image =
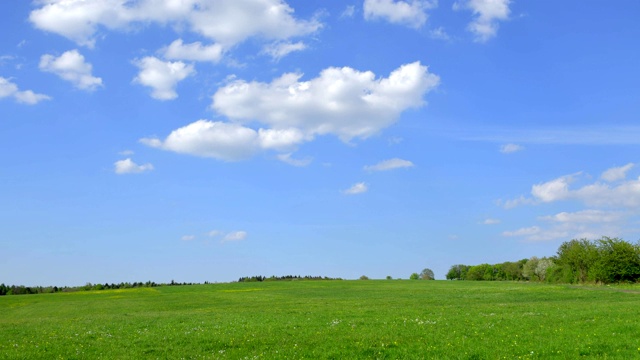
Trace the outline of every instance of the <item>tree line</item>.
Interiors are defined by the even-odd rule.
[[[189,285],[198,285],[198,283],[183,282],[182,283],[171,280],[171,283],[157,283],[150,281],[144,282],[129,282],[97,284],[87,283],[83,286],[64,286],[60,287],[56,286],[35,286],[31,287],[20,285],[20,286],[0,284],[0,296],[5,295],[16,295],[39,294],[65,292],[89,291],[118,289],[124,289],[148,287],[168,286]],[[203,284],[210,284],[206,280]]]
[[[557,283],[634,283],[640,281],[640,243],[632,244],[620,238],[603,237],[597,240],[575,239],[562,243],[554,256],[541,258],[533,257],[513,262],[507,262],[496,264],[464,265],[460,264],[451,266],[445,277],[449,280],[483,280],[488,281],[505,280],[520,281],[524,280]]]
[[[275,281],[283,281],[306,280],[344,280],[341,278],[336,278],[317,276],[307,276],[309,275],[303,277],[298,275],[294,276],[293,275],[265,277],[266,276],[257,275],[259,276],[243,277],[239,278],[238,282],[252,282]]]

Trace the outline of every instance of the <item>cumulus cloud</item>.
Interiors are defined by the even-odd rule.
[[[531,192],[534,202],[543,202],[547,203],[565,200],[577,200],[589,206],[624,207],[633,208],[640,207],[640,178],[620,182],[615,185],[599,182],[585,185],[576,189],[571,189],[570,185],[581,173],[561,177],[541,184],[534,185]]]
[[[246,231],[234,231],[236,232],[227,233],[229,234],[225,235],[222,241],[223,242],[241,241],[246,239],[248,235]]]
[[[245,159],[250,157],[260,150],[284,150],[288,149],[304,140],[304,136],[298,129],[261,129],[257,130],[234,123],[216,122],[205,120],[200,120],[173,131],[165,140],[154,138],[144,138],[140,140],[145,145],[185,154],[214,158],[226,161],[235,161]]]
[[[47,0],[40,2],[41,6],[30,13],[29,19],[34,26],[42,30],[58,34],[74,41],[80,45],[93,47],[100,29],[127,31],[135,25],[140,26],[153,24],[166,25],[174,25],[205,37],[227,48],[239,43],[250,37],[259,36],[263,38],[276,40],[311,34],[323,26],[317,19],[299,20],[293,16],[294,11],[284,0],[175,0],[169,1],[147,0],[132,1],[120,0]]]
[[[216,63],[220,61],[223,55],[223,47],[219,44],[214,44],[203,46],[201,42],[196,42],[188,44],[184,44],[182,39],[177,39],[168,46],[162,49],[161,52],[164,58],[170,60],[185,60],[189,61],[212,62]]]
[[[540,233],[541,229],[540,227],[536,226],[531,226],[533,227],[521,228],[520,229],[513,231],[505,231],[503,232],[503,236],[511,237],[514,236],[527,236],[534,235]]]
[[[570,195],[569,184],[574,181],[575,175],[568,175],[544,183],[533,185],[531,192],[535,199],[544,202],[550,202],[567,199]]]
[[[634,163],[630,163],[620,167],[614,167],[609,169],[602,173],[601,178],[602,179],[608,182],[612,182],[620,180],[624,180],[628,171],[634,167]]]
[[[70,82],[77,88],[83,90],[92,91],[103,85],[101,78],[92,76],[92,65],[86,62],[84,56],[79,53],[77,49],[64,52],[59,58],[49,54],[41,56],[39,67],[41,71],[49,72],[54,74],[65,80]]]
[[[304,43],[300,41],[295,43],[288,41],[284,42],[278,42],[267,45],[263,48],[262,53],[270,56],[276,61],[293,52],[305,50],[308,47]]]
[[[212,108],[221,114],[235,121],[244,122],[256,121],[277,129],[286,128],[298,128],[308,136],[334,134],[346,142],[354,138],[367,138],[394,123],[402,112],[410,108],[420,107],[424,104],[423,95],[439,85],[439,77],[428,72],[427,67],[417,62],[404,65],[392,72],[387,78],[377,79],[371,71],[362,72],[348,67],[324,69],[319,76],[309,81],[300,81],[302,74],[287,73],[269,83],[236,80],[221,88],[214,94]]]
[[[154,169],[153,165],[149,163],[141,165],[139,165],[134,162],[129,158],[122,160],[114,162],[115,173],[120,174],[141,173],[151,171]]]
[[[174,62],[166,62],[154,57],[146,57],[142,59],[134,62],[140,70],[133,82],[152,88],[151,96],[155,99],[162,100],[173,100],[179,96],[175,90],[178,83],[188,77],[195,74],[194,65],[188,65],[180,61]]]
[[[363,5],[364,9],[364,19],[371,20],[381,19],[396,24],[400,24],[415,28],[421,28],[426,22],[428,17],[427,10],[433,8],[437,5],[437,1],[417,0],[404,1],[396,0],[365,0]]]
[[[44,100],[49,100],[52,98],[43,94],[38,94],[30,90],[21,91],[16,84],[12,82],[8,79],[0,77],[0,99],[7,97],[11,97],[19,103],[34,105]]]
[[[309,81],[300,81],[301,74],[285,74],[269,83],[251,82],[233,79],[214,94],[212,108],[232,122],[199,120],[173,131],[163,140],[156,137],[139,140],[146,145],[180,153],[232,161],[246,159],[261,151],[271,150],[281,153],[278,159],[296,165],[303,165],[296,160],[292,162],[291,153],[301,144],[312,140],[319,135],[332,134],[347,142],[355,138],[365,139],[396,122],[402,111],[424,105],[423,95],[439,85],[439,77],[429,73],[426,67],[418,62],[401,66],[385,78],[377,79],[372,72],[362,72],[349,68],[330,68],[323,71],[320,76]],[[396,161],[386,165],[405,165]]]
[[[364,193],[368,191],[368,187],[364,182],[360,182],[353,185],[353,186],[348,189],[344,190],[343,192],[348,195],[354,195]]]
[[[474,34],[476,42],[485,42],[496,36],[499,26],[499,21],[503,21],[509,18],[510,11],[509,6],[512,0],[462,0],[454,3],[453,10],[471,10],[474,16],[474,20],[468,25],[468,30]]]
[[[183,235],[181,238],[182,241],[191,241],[195,239],[197,237],[194,235]]]
[[[412,167],[415,165],[410,161],[397,158],[393,158],[391,159],[382,161],[374,165],[369,165],[364,167],[364,170],[369,171],[386,171],[401,168],[405,168]]]
[[[509,154],[524,150],[524,147],[520,145],[511,143],[509,144],[501,145],[500,152],[505,154]]]

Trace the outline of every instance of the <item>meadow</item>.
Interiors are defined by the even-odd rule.
[[[372,280],[368,281],[294,281],[177,286],[0,297],[0,359],[364,359],[559,359],[592,358],[623,359],[640,358],[640,287],[550,285],[538,283],[510,282]]]

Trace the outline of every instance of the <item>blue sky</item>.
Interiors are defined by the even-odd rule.
[[[635,243],[640,236],[640,123],[640,46],[640,6],[637,2],[477,0],[442,1],[178,0],[44,0],[1,2],[0,97],[0,282],[29,285],[62,285],[130,281],[231,281],[246,275],[318,275],[349,278],[406,277],[429,266],[442,279],[451,265],[492,263],[553,255],[563,240],[617,236]]]

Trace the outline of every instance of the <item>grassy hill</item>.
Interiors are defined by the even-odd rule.
[[[380,280],[376,281],[306,281],[216,284],[0,297],[0,358],[5,359],[137,359],[141,358],[210,359],[353,359],[357,358],[418,359],[500,359],[504,358],[567,359],[582,357],[627,359],[640,357],[640,288],[594,287],[505,282],[425,281]]]

